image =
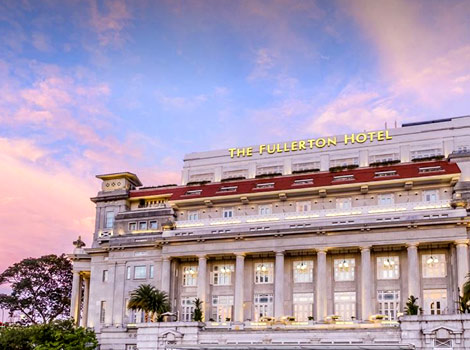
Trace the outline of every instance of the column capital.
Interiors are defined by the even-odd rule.
[[[316,248],[315,250],[317,254],[326,254],[328,250],[328,248]]]
[[[276,257],[277,256],[281,256],[282,254],[282,257],[285,253],[285,251],[283,250],[275,250]]]
[[[455,240],[454,243],[456,246],[465,245],[463,246],[468,246],[469,242],[469,240],[467,239],[458,239],[460,240]]]
[[[367,245],[365,246],[361,246],[360,248],[361,254],[362,252],[366,252],[370,251],[370,250],[372,246],[371,245]]]
[[[233,254],[237,257],[246,257],[246,253],[244,252],[236,252]]]
[[[174,257],[170,256],[162,256],[162,261],[172,261],[170,260]]]
[[[197,255],[198,259],[200,260],[205,259],[203,260],[207,260],[207,255],[203,254],[199,255]]]
[[[404,245],[406,245],[407,249],[413,248],[417,249],[419,244],[419,242],[408,242]]]

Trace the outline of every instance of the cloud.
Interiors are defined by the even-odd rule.
[[[205,94],[201,94],[193,96],[172,96],[165,94],[158,90],[155,94],[158,102],[162,105],[163,108],[168,109],[193,109],[203,104],[208,100],[208,96]]]
[[[132,16],[128,7],[124,1],[120,0],[106,1],[104,6],[107,10],[101,11],[96,0],[91,0],[90,11],[91,11],[90,22],[91,28],[95,31],[98,36],[98,39],[101,46],[110,46],[119,47],[123,45],[127,38],[125,28],[129,23],[132,18]]]
[[[43,33],[38,32],[34,32],[33,34],[32,32],[32,44],[37,50],[45,52],[48,52],[52,50],[52,47],[50,43],[49,37],[47,36]]]

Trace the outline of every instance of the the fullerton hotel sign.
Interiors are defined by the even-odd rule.
[[[338,138],[335,136],[331,137],[322,137],[315,139],[311,139],[301,140],[283,143],[267,144],[260,144],[257,149],[253,147],[233,148],[228,149],[231,158],[238,157],[250,157],[257,153],[260,155],[290,152],[297,152],[304,151],[308,149],[330,147],[337,146]],[[359,133],[347,134],[342,137],[344,141],[344,145],[377,141],[384,141],[393,139],[388,130],[381,130],[383,131],[378,131]]]

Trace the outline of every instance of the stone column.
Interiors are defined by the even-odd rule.
[[[372,285],[371,266],[370,247],[361,247],[361,296],[362,314],[361,316],[363,321],[368,320],[371,314],[372,292]]]
[[[237,253],[236,256],[235,279],[235,288],[234,305],[234,309],[233,316],[235,322],[244,322],[244,310],[243,306],[244,300],[244,263],[245,255],[242,253]]]
[[[275,281],[274,292],[274,317],[277,318],[284,316],[284,253],[285,252],[281,251],[276,252],[275,265],[275,276],[274,283]]]
[[[468,256],[468,240],[460,240],[455,242],[456,246],[457,260],[457,279],[458,287],[460,291],[460,295],[462,292],[462,287],[466,279],[466,275],[469,273]]]
[[[87,326],[88,320],[89,300],[90,279],[90,278],[85,276],[84,281],[84,294],[83,309],[83,313],[81,321],[81,326],[86,328]]]
[[[170,301],[171,299],[170,294],[170,290],[171,270],[171,257],[165,256],[164,256],[162,261],[161,282],[161,290],[167,293],[169,297]]]
[[[407,243],[408,265],[408,295],[406,299],[411,295],[412,295],[418,298],[420,297],[420,269],[418,255],[418,243]]]
[[[317,277],[315,285],[316,287],[315,299],[316,303],[316,321],[323,321],[327,314],[327,281],[328,281],[326,269],[326,249],[324,250],[317,250]]]
[[[112,313],[112,324],[121,326],[123,323],[123,319],[126,307],[124,299],[124,288],[126,272],[126,263],[115,263],[114,268],[113,288],[114,288],[113,294]]]
[[[74,320],[76,325],[80,324],[79,323],[80,309],[80,304],[81,298],[80,294],[81,290],[80,285],[81,287],[81,280],[80,273],[77,271],[73,271],[72,293],[71,298],[71,305],[70,314],[71,316]]]
[[[206,304],[206,295],[207,273],[207,257],[204,255],[200,256],[199,256],[197,284],[197,297],[202,301],[203,305],[203,320],[205,320],[206,311],[208,308]]]

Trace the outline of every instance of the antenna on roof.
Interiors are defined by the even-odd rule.
[[[387,122],[385,122],[385,129],[387,129]]]

